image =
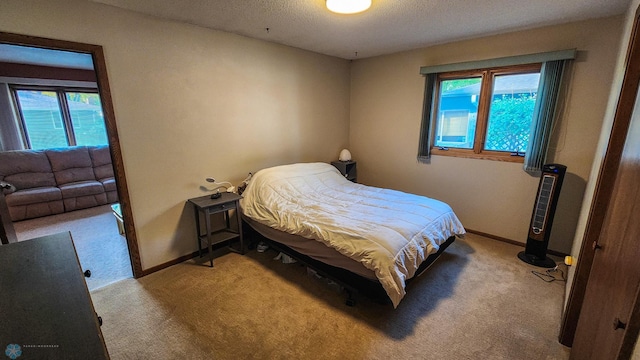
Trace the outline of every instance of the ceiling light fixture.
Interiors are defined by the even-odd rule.
[[[326,7],[331,11],[336,13],[345,14],[354,14],[362,12],[368,9],[371,5],[372,0],[326,0]]]

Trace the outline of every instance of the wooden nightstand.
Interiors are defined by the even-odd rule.
[[[345,178],[353,182],[357,182],[357,174],[356,161],[334,161],[330,163],[338,169]]]
[[[209,195],[187,200],[194,205],[199,256],[202,257],[202,241],[206,241],[209,255],[210,266],[213,267],[213,260],[212,245],[238,238],[240,243],[240,250],[228,247],[233,251],[244,254],[244,246],[243,241],[241,217],[239,213],[239,201],[242,197],[234,193],[223,192],[219,198],[213,199]],[[226,228],[213,231],[211,228],[211,214],[223,213],[224,219],[226,224]],[[230,210],[235,210],[238,231],[234,230],[230,227]],[[204,217],[205,221],[205,228],[203,233],[201,228],[200,217],[201,213]]]

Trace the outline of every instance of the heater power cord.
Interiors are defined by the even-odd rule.
[[[561,281],[566,281],[566,277],[564,271],[560,269],[558,265],[557,265],[553,268],[548,269],[543,273],[533,270],[532,272],[533,274],[541,279],[546,282]],[[554,275],[553,273],[559,273],[559,276]]]

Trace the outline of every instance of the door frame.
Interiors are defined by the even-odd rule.
[[[559,340],[563,345],[572,346],[593,262],[595,250],[592,246],[594,242],[598,240],[610,202],[616,177],[630,124],[640,82],[640,6],[636,9],[634,22],[627,50],[625,65],[625,72],[606,152],[600,168],[581,248],[579,255],[574,278],[561,324]]]
[[[0,32],[0,43],[76,52],[90,54],[92,57],[105,123],[114,173],[123,219],[127,244],[134,278],[138,278],[144,275],[142,269],[137,238],[133,218],[123,161],[110,89],[108,81],[106,64],[102,46],[61,40],[24,35],[4,32]]]

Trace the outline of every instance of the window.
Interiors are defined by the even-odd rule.
[[[87,146],[98,145],[108,145],[108,140],[99,96],[96,90],[88,90],[52,89],[37,87],[12,87],[12,91],[21,121],[22,134],[27,148],[34,149],[41,149],[81,145]]]
[[[494,77],[491,99],[490,101],[486,135],[483,150],[509,152],[517,155],[525,153],[528,145],[530,129],[533,117],[540,76],[539,69],[533,73],[498,75]]]
[[[438,112],[434,140],[434,146],[444,149],[450,148],[473,149],[474,138],[477,120],[478,104],[482,79],[476,76],[464,74],[460,74],[458,79],[454,74],[450,79],[444,73],[439,79]]]
[[[475,113],[470,113],[469,110],[442,110],[439,117],[440,119],[435,142],[437,146],[447,147],[448,146],[463,148],[472,148],[472,142],[468,141],[473,139],[472,134],[475,127]]]
[[[561,95],[564,91],[563,76],[565,68],[576,55],[577,49],[565,50],[467,62],[420,67],[420,74],[425,75],[424,102],[417,157],[419,162],[429,163],[431,154],[506,161],[523,162],[525,171],[538,176],[546,159],[549,141],[561,99]]]
[[[541,64],[445,73],[438,74],[436,79],[435,118],[432,152],[439,155],[448,155],[521,162],[527,147],[540,75]]]

